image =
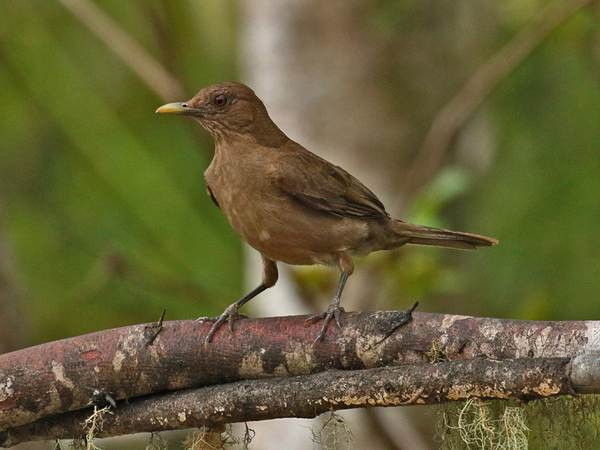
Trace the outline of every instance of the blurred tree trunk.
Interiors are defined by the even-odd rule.
[[[303,0],[243,0],[241,42],[243,78],[266,103],[275,122],[292,138],[314,152],[343,167],[358,177],[380,197],[392,215],[400,216],[415,193],[432,180],[421,179],[410,187],[402,183],[436,113],[471,75],[494,41],[496,24],[495,5],[469,0],[454,2],[331,1]],[[476,167],[481,160],[489,160],[490,149],[483,145],[489,133],[485,120],[479,120],[462,133],[461,142],[476,142],[474,148],[454,146],[443,155],[443,162],[462,160],[464,166]],[[378,298],[368,293],[374,289],[367,270],[354,274],[353,289],[347,289],[342,303],[348,309],[374,309],[375,305],[358,305],[358,298]],[[390,448],[371,436],[359,437],[356,429],[355,440],[369,439],[369,448]],[[291,431],[284,431],[281,436],[293,436],[283,446],[291,448],[299,443]],[[413,449],[428,447],[416,436],[409,446]],[[396,441],[396,448],[407,448],[408,436],[403,436],[404,445]],[[283,440],[273,439],[279,449]],[[383,414],[399,414],[391,409]],[[290,428],[299,428],[295,422]],[[357,422],[367,424],[367,419]]]
[[[21,296],[18,287],[17,276],[17,272],[12,260],[12,253],[4,231],[4,221],[2,205],[0,201],[0,354],[5,353],[26,347],[28,343],[28,337],[26,321],[23,316]]]

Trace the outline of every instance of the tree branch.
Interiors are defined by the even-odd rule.
[[[304,326],[305,316],[239,320],[233,335],[224,327],[217,332],[212,343],[205,347],[204,338],[210,325],[187,320],[118,328],[49,343],[0,356],[0,429],[2,441],[67,436],[66,422],[80,423],[91,411],[83,409],[101,392],[108,403],[128,399],[129,405],[119,404],[114,416],[107,414],[105,432],[111,434],[197,426],[202,423],[315,415],[331,408],[363,407],[369,405],[394,405],[408,401],[430,403],[462,398],[473,395],[500,398],[534,398],[538,395],[560,395],[574,392],[570,386],[570,359],[577,356],[598,354],[600,321],[534,322],[424,313],[413,313],[413,321],[395,330],[408,317],[402,312],[361,312],[344,314],[342,328],[329,328],[325,341],[312,345],[317,328]],[[578,392],[599,392],[596,374],[586,382],[580,374],[593,373],[594,363],[580,368],[576,384]],[[150,428],[141,427],[142,410],[135,411],[136,422],[128,423],[125,414],[133,407],[143,409],[145,404],[150,413],[147,419]],[[164,394],[141,400],[136,397],[213,384],[217,385],[194,391]],[[494,367],[499,378],[474,377],[478,372],[486,374]],[[453,362],[433,365],[427,364],[433,358]],[[241,411],[223,413],[224,404]],[[507,392],[496,389],[501,377]],[[281,401],[290,406],[282,409],[276,405]],[[535,388],[546,382],[547,390]],[[73,416],[56,416],[70,411]],[[464,395],[455,394],[462,388]]]
[[[525,401],[544,397],[576,394],[572,382],[573,375],[584,365],[571,362],[570,358],[545,358],[541,359],[514,359],[502,361],[481,359],[419,365],[347,371],[332,370],[312,375],[264,380],[251,380],[187,390],[120,402],[116,409],[102,417],[102,428],[94,437],[105,437],[145,431],[161,431],[205,426],[214,427],[227,423],[263,420],[286,417],[311,418],[327,411],[376,406],[396,406],[412,404],[427,405],[476,397],[484,399],[517,399]],[[10,446],[25,441],[77,438],[85,435],[85,422],[93,413],[92,407],[82,410],[51,417],[0,433],[0,445]],[[594,357],[594,364],[599,365],[599,359]]]

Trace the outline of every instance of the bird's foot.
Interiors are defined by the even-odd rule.
[[[214,322],[210,330],[205,339],[205,345],[211,342],[216,331],[227,321],[229,325],[229,329],[232,334],[233,332],[233,324],[236,320],[249,317],[245,314],[238,313],[238,309],[239,307],[235,304],[233,304],[228,307],[225,310],[220,316],[211,318],[209,317],[200,317],[195,321],[202,322]]]
[[[341,328],[340,316],[342,312],[345,312],[344,308],[339,306],[339,299],[335,298],[326,311],[322,313],[312,316],[306,319],[305,323],[314,323],[323,320],[322,326],[314,342],[315,344],[319,341],[323,340],[327,328],[329,323],[334,320],[338,327]]]

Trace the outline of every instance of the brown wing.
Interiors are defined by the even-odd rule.
[[[343,169],[328,162],[296,144],[290,151],[284,151],[278,154],[276,164],[277,170],[274,177],[274,183],[284,191],[303,203],[313,208],[331,213],[343,217],[366,218],[380,218],[389,216],[380,200],[365,186],[357,179]]]

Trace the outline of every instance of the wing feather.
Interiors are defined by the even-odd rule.
[[[389,217],[382,203],[373,192],[372,192],[357,179],[343,169],[338,166],[334,165],[296,144],[291,151],[282,151],[277,158],[276,169],[273,175],[273,182],[282,190],[306,205],[318,210],[325,211],[341,217],[368,218],[385,218]]]

